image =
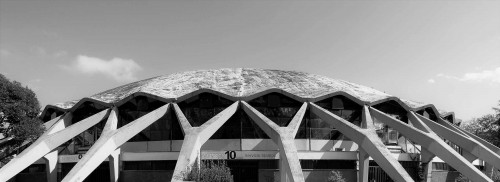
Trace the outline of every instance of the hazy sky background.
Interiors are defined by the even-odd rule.
[[[196,1],[172,1],[168,2],[148,1],[69,2],[65,1],[10,1],[0,0],[0,73],[29,87],[35,91],[43,105],[78,99],[127,83],[156,76],[192,70],[231,67],[252,67],[302,71],[345,80],[372,87],[398,97],[433,104],[441,109],[455,112],[457,117],[466,120],[492,112],[491,107],[496,106],[500,98],[500,1],[421,2],[407,1],[355,1],[312,2],[298,1],[289,2],[279,1],[239,2],[227,1],[200,2]]]

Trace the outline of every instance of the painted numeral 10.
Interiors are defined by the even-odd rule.
[[[234,151],[226,151],[225,153],[227,157],[227,159],[235,159],[236,157],[236,152]]]

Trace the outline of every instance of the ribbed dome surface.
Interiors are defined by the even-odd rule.
[[[359,102],[369,104],[395,98],[408,108],[419,108],[427,105],[426,104],[400,99],[369,87],[356,84],[341,80],[329,78],[318,75],[295,71],[288,71],[264,69],[242,68],[226,68],[228,69],[205,70],[191,71],[161,76],[135,82],[105,91],[86,98],[100,102],[110,104],[114,104],[133,94],[140,93],[156,96],[165,99],[177,99],[181,97],[200,90],[209,90],[221,93],[233,98],[239,98],[243,99],[268,90],[283,91],[303,99],[308,100],[317,98],[331,94],[342,94],[350,96]],[[69,109],[80,101],[79,100],[52,105],[61,109]]]

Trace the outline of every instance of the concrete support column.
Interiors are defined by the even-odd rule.
[[[331,123],[334,127],[356,143],[375,160],[386,173],[395,181],[403,181],[407,182],[414,181],[398,161],[396,158],[392,157],[391,153],[380,139],[375,131],[375,127],[373,125],[373,121],[367,106],[363,107],[362,117],[363,121],[366,125],[366,129],[355,125],[336,115],[313,103],[310,103],[311,112],[319,116],[324,121]]]
[[[307,108],[307,103],[304,103],[299,110],[292,119],[287,127],[281,127],[279,126],[271,120],[244,101],[242,101],[242,108],[248,115],[278,146],[280,157],[280,171],[281,181],[304,182],[303,172],[299,161],[294,139],[301,121],[304,115]]]
[[[377,120],[382,122],[397,130],[404,135],[419,144],[430,152],[437,156],[467,177],[473,181],[481,182],[486,181],[490,182],[493,181],[489,178],[473,165],[452,148],[443,141],[436,133],[432,132],[425,132],[421,130],[415,128],[376,109],[370,107],[370,112]],[[428,126],[419,119],[417,119],[413,121],[423,126]]]
[[[0,169],[0,181],[7,181],[13,177],[27,167],[35,162],[67,141],[96,124],[108,115],[108,110],[104,110],[91,116],[76,123],[72,124],[72,115],[69,113],[54,119],[58,121],[54,124],[32,144],[21,153]]]
[[[282,164],[282,168],[280,168],[280,172],[282,176],[286,176],[287,177],[281,180],[282,181],[293,181],[295,182],[300,181],[304,181],[303,173],[302,169],[300,165],[300,161],[298,157],[297,151],[294,143],[294,139],[290,137],[281,137],[281,140],[278,145],[280,149],[280,159]]]
[[[424,178],[423,181],[426,182],[431,182],[432,180],[432,161],[428,161],[430,162],[424,163],[422,162],[421,168],[422,167],[423,167],[423,171],[424,175],[423,173]]]
[[[461,148],[462,156],[470,162],[474,161],[475,159],[479,158],[485,161],[498,168],[500,168],[500,155],[497,154],[495,150],[490,149],[488,146],[484,145],[479,141],[469,136],[465,133],[452,127],[448,122],[444,121],[438,120],[439,124],[433,121],[420,115],[416,114],[419,120],[427,125],[432,128],[432,131],[442,137],[450,141]]]
[[[287,182],[287,178],[286,165],[285,160],[287,159],[284,159],[280,156],[279,162],[280,166],[279,164],[280,169],[279,167],[280,173],[280,182]]]
[[[194,134],[189,134],[185,136],[184,135],[184,140],[180,151],[179,154],[174,172],[172,179],[172,181],[180,182],[183,181],[184,176],[190,172],[193,166],[196,162],[198,158],[202,144],[199,144],[199,142],[198,137],[193,135]]]
[[[120,148],[118,148],[108,157],[109,161],[110,177],[110,181],[113,182],[118,182],[119,177],[120,165],[119,166],[120,161],[119,157],[120,153]]]
[[[47,178],[47,182],[57,182],[57,174],[58,156],[58,151],[56,150],[53,151],[45,155],[43,158],[45,162]]]
[[[436,156],[425,149],[423,148],[422,147],[421,156],[421,167],[423,167],[423,172],[424,182],[431,182],[432,180],[432,159]]]
[[[71,170],[64,178],[61,182],[69,182],[82,181],[107,158],[115,152],[121,145],[162,117],[167,113],[170,104],[167,104],[137,119],[118,129],[117,128],[118,117],[116,107],[112,110],[105,125],[102,133],[99,138],[83,157]]]
[[[359,165],[358,178],[358,182],[368,182],[369,166],[369,154],[362,149],[359,149],[358,156]]]
[[[195,164],[197,160],[200,160],[201,151],[200,150],[203,145],[224,123],[235,113],[239,106],[239,102],[236,102],[215,116],[210,119],[199,127],[192,127],[189,122],[180,109],[177,104],[173,104],[177,118],[180,123],[182,131],[184,134],[184,139],[181,150],[179,154],[171,182],[179,182],[183,181],[184,175],[190,172],[191,168]],[[199,161],[198,164],[199,166],[201,161]]]

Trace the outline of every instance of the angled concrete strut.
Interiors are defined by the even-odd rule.
[[[286,181],[289,179],[294,182],[303,182],[304,180],[302,169],[300,163],[298,156],[297,151],[295,144],[295,136],[306,111],[307,107],[307,103],[303,104],[287,127],[280,127],[268,118],[259,112],[254,108],[247,103],[242,100],[242,105],[243,109],[247,114],[266,134],[270,136],[273,141],[278,145],[280,157],[280,164],[281,181]]]
[[[434,133],[432,132],[427,133],[420,130],[389,116],[382,112],[374,108],[370,108],[370,112],[377,120],[382,122],[388,125],[412,140],[419,144],[430,152],[441,158],[444,161],[473,181],[477,182],[488,181],[492,181],[478,169],[469,162]],[[420,121],[420,125],[425,126],[423,122]]]
[[[70,171],[61,182],[78,182],[82,181],[107,158],[111,155],[123,144],[166,114],[170,105],[171,104],[165,104],[165,105],[117,129],[118,118],[116,108],[113,108],[104,127],[104,129],[100,137],[83,157]],[[116,158],[114,155],[112,158]]]
[[[237,101],[227,108],[215,116],[210,119],[199,127],[192,127],[187,119],[182,112],[178,105],[174,103],[174,109],[183,131],[184,135],[184,139],[182,145],[172,178],[171,182],[178,182],[183,181],[184,174],[189,172],[196,160],[199,159],[200,150],[203,145],[224,123],[235,113],[239,106],[239,102]]]
[[[109,110],[104,110],[78,122],[71,125],[72,114],[66,114],[62,117],[55,118],[54,120],[59,120],[32,144],[20,154],[13,159],[3,167],[0,170],[0,181],[6,181],[10,179],[30,165],[32,164],[56,148],[72,138],[98,123],[104,118],[108,116]]]
[[[417,115],[421,121],[422,121],[442,137],[446,138],[463,149],[469,152],[473,155],[479,158],[496,167],[496,168],[500,168],[500,156],[479,142],[472,138],[467,135],[462,134],[452,130],[433,121],[420,115]]]
[[[424,181],[427,182],[431,182],[432,180],[432,159],[436,156],[430,152],[426,149],[425,148],[421,148],[421,164],[424,169]],[[408,118],[410,122],[413,126],[414,127],[426,133],[430,133],[433,132],[430,128],[421,121],[419,119],[416,113],[412,111],[407,113]]]
[[[470,137],[476,141],[480,143],[489,149],[497,154],[500,154],[500,148],[494,145],[475,135],[467,131],[452,124],[441,118],[438,118],[438,123],[447,128],[456,132]]]
[[[365,152],[375,160],[379,165],[394,181],[403,182],[414,181],[411,177],[397,160],[393,157],[392,157],[390,152],[385,145],[380,139],[376,133],[374,128],[372,119],[368,110],[367,106],[363,106],[363,124],[366,124],[366,129],[357,126],[347,121],[340,117],[335,115],[313,103],[309,103],[311,106],[311,111],[315,114],[319,116],[322,120],[332,124],[335,128],[352,140],[358,144],[362,149]]]

